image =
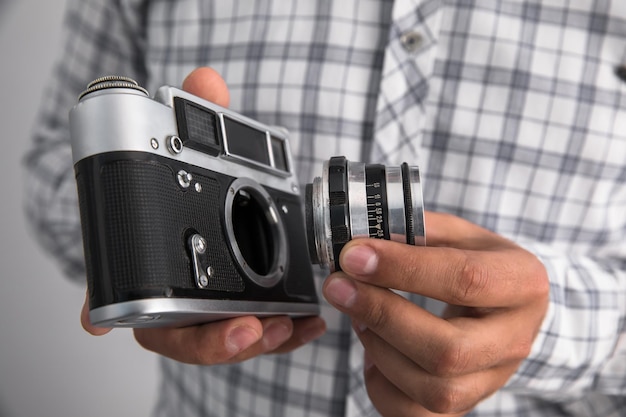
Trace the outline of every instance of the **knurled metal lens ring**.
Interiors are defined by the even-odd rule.
[[[339,256],[342,249],[347,242],[351,240],[351,233],[349,229],[350,220],[349,218],[348,195],[347,162],[346,157],[332,157],[328,162],[329,209],[331,230],[331,238],[336,271],[340,269],[339,262]]]
[[[104,76],[92,81],[88,84],[87,89],[82,92],[77,99],[81,100],[84,96],[97,91],[113,88],[123,88],[132,89],[141,92],[147,96],[150,94],[134,80],[132,78],[121,76]]]
[[[413,202],[411,190],[410,177],[410,170],[409,166],[406,162],[401,165],[402,180],[402,184],[404,199],[406,223],[406,243],[413,245],[415,245],[414,220],[413,217]]]

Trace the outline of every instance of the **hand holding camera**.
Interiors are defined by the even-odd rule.
[[[549,295],[549,284],[545,268],[536,257],[513,242],[458,217],[440,213],[426,212],[429,247],[414,246],[378,239],[355,239],[345,245],[339,260],[343,271],[331,274],[324,283],[323,293],[331,304],[351,317],[354,329],[365,349],[364,376],[369,396],[381,415],[433,416],[437,413],[458,416],[464,415],[479,402],[507,383],[529,353],[547,310]],[[390,289],[419,294],[444,302],[446,306],[442,317],[438,317]]]
[[[261,124],[193,94],[170,87],[161,87],[153,99],[132,79],[114,76],[100,78],[89,84],[70,114],[72,145],[81,214],[88,283],[88,302],[82,312],[84,326],[94,334],[103,334],[102,327],[181,328],[199,324],[214,329],[203,337],[215,338],[233,323],[226,319],[254,316],[283,321],[263,329],[263,350],[273,350],[292,332],[290,320],[276,316],[308,317],[319,313],[310,261],[340,270],[338,259],[342,247],[353,238],[366,237],[424,245],[422,194],[418,169],[405,163],[400,168],[351,162],[335,156],[324,164],[322,175],[308,185],[303,212],[287,138],[282,131]],[[156,351],[181,359],[178,354],[192,333],[183,330],[161,329],[152,331],[135,330],[145,347],[156,339]],[[207,68],[191,73],[184,86],[206,97],[205,85],[211,95],[227,91],[220,77]],[[239,326],[228,332],[224,345],[233,353],[259,340],[261,332]],[[320,334],[320,319],[309,319],[298,339],[281,347],[288,350]],[[214,363],[214,359],[194,358],[193,362]],[[157,337],[165,332],[179,337]]]
[[[290,351],[305,343],[318,337],[325,332],[325,323],[320,317],[315,316],[293,319],[284,315],[262,318],[251,315],[243,315],[237,317],[193,326],[181,327],[135,328],[135,336],[141,345],[148,349],[183,362],[209,365],[243,360],[264,353]],[[228,91],[221,77],[210,68],[200,68],[191,73],[183,84],[183,89],[192,94],[226,107],[228,103]],[[94,326],[89,318],[88,295],[81,317],[81,321],[86,330],[93,334],[105,334],[109,329]]]

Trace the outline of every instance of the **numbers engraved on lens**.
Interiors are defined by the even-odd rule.
[[[369,228],[369,237],[374,238],[384,239],[385,235],[384,230],[384,217],[383,208],[384,206],[383,197],[381,193],[381,182],[374,182],[374,183],[366,185],[367,194],[367,212]]]
[[[385,178],[385,165],[373,164],[365,166],[365,183],[367,203],[368,231],[370,238],[384,239],[389,240],[388,209],[387,206],[387,192]]]

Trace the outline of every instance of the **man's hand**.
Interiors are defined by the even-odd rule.
[[[389,416],[427,416],[437,413],[463,414],[504,385],[527,356],[547,310],[549,295],[549,283],[545,269],[536,257],[508,240],[454,216],[427,212],[427,241],[430,247],[417,247],[405,244],[375,239],[356,239],[348,243],[341,253],[340,261],[343,271],[331,275],[324,284],[324,294],[331,304],[352,317],[354,328],[365,349],[365,378],[370,398],[381,414]],[[393,292],[388,288],[419,294],[443,301],[448,304],[443,317],[437,317]]]
[[[181,362],[208,365],[241,361],[265,353],[281,353],[290,351],[322,335],[325,331],[325,323],[319,316],[294,320],[284,316],[261,319],[249,316],[205,324],[182,328],[135,329],[134,333],[137,340],[143,347]],[[199,68],[191,73],[183,83],[183,90],[225,107],[229,105],[229,93],[225,83],[219,74],[209,68]],[[88,307],[88,299],[86,299],[81,315],[81,323],[88,332],[95,335],[105,334],[112,329],[96,328],[89,322]]]

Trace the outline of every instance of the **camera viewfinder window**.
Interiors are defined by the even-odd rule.
[[[228,145],[228,150],[231,154],[243,157],[270,166],[268,146],[267,148],[267,137],[265,132],[243,124],[236,121],[228,117],[224,117],[224,122],[226,133],[226,138]]]
[[[180,136],[186,146],[216,156],[220,150],[220,144],[217,127],[217,115],[212,111],[182,98],[174,98],[175,108]]]
[[[284,142],[280,139],[272,136],[271,138],[272,150],[275,166],[278,169],[284,171],[288,171],[284,146]]]

